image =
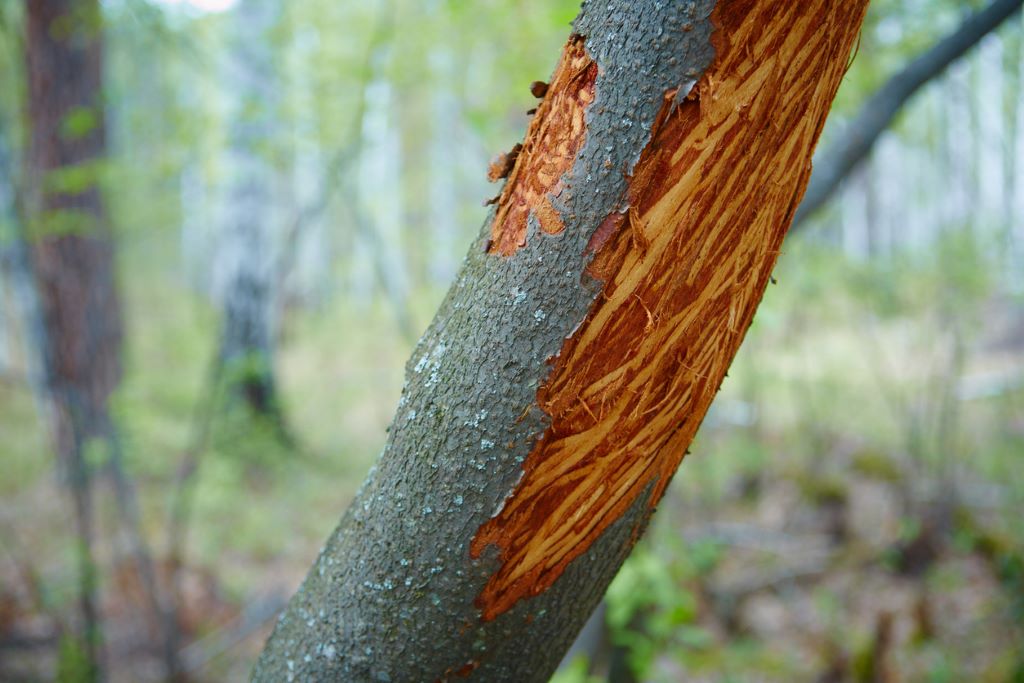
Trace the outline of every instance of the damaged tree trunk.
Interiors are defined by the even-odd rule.
[[[408,363],[406,385],[381,458],[276,627],[255,670],[255,680],[433,681],[462,676],[489,681],[546,681],[644,528],[703,418],[754,314],[809,176],[811,155],[855,42],[868,0],[646,2],[585,4],[494,209],[442,307]]]

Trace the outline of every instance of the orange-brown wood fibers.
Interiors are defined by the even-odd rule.
[[[571,169],[584,142],[586,131],[584,116],[586,108],[594,99],[594,88],[598,70],[596,65],[586,53],[582,38],[574,35],[566,45],[544,99],[539,105],[513,169],[498,199],[498,207],[492,225],[490,252],[509,256],[526,243],[528,215],[532,211],[537,218],[541,229],[549,234],[560,233],[565,227],[558,212],[551,205],[549,195],[556,196],[560,193],[562,176]]]
[[[493,619],[523,597],[540,594],[653,483],[652,506],[659,500],[699,426],[752,319],[809,176],[811,154],[845,70],[868,0],[725,0],[714,13],[716,58],[690,97],[678,108],[668,98],[629,186],[630,211],[610,218],[589,247],[597,252],[590,271],[607,283],[585,322],[565,344],[537,401],[554,421],[525,462],[523,479],[498,515],[480,528],[470,550],[477,557],[489,543],[500,547],[502,564],[477,599],[484,620]]]

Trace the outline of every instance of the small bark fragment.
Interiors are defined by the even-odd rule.
[[[589,256],[601,252],[604,245],[620,228],[627,215],[625,212],[614,212],[606,218],[592,235],[584,252],[584,255]],[[600,275],[600,271],[594,270],[588,270],[592,277],[599,280],[606,279]],[[595,263],[591,261],[591,267]]]
[[[539,99],[543,98],[546,94],[548,90],[548,84],[539,80],[531,83],[530,87],[530,91],[533,96]]]
[[[515,165],[517,159],[522,148],[521,144],[517,143],[508,153],[501,153],[492,158],[488,170],[487,177],[490,182],[496,182],[501,179],[508,177]],[[487,203],[496,203],[497,197],[495,200]]]
[[[510,169],[509,179],[501,195],[492,228],[492,252],[509,256],[525,245],[528,221],[531,214],[536,218],[541,229],[548,234],[557,234],[565,228],[561,218],[551,201],[557,197],[562,187],[562,176],[570,170],[586,138],[585,109],[594,99],[594,86],[597,76],[597,66],[587,54],[582,36],[571,36],[549,86],[544,88],[545,96],[529,126],[521,151],[519,163]]]

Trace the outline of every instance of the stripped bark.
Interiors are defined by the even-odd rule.
[[[407,381],[383,454],[276,628],[255,670],[255,680],[432,681],[464,676],[487,681],[546,681],[643,529],[697,429],[753,316],[809,176],[811,153],[847,64],[867,1],[730,0],[666,3],[585,3],[496,206],[434,321],[407,365]]]

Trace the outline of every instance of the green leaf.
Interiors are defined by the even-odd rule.
[[[93,107],[79,106],[74,108],[66,115],[61,123],[61,136],[67,140],[77,140],[86,136],[95,130],[99,123],[99,117]]]

